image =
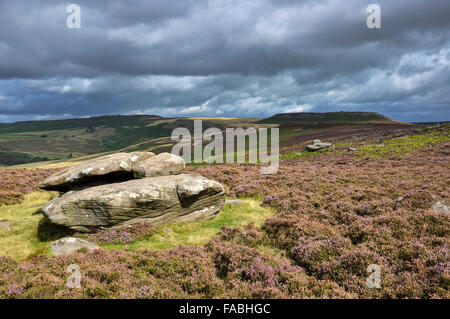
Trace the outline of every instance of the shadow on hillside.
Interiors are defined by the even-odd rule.
[[[73,234],[73,231],[70,230],[65,227],[58,225],[53,224],[48,221],[44,218],[42,218],[39,223],[38,226],[37,232],[37,236],[40,241],[54,241],[63,237],[66,237]]]

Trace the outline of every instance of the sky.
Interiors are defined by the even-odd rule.
[[[132,1],[72,0],[81,8],[81,28],[68,28],[66,21],[70,14],[66,11],[71,2],[51,0],[0,0],[0,122],[55,119],[117,114],[150,114],[164,116],[266,117],[284,112],[375,111],[400,121],[450,121],[450,1],[446,0],[205,0],[136,0]],[[381,28],[369,29],[366,24],[368,4],[377,3],[381,9]]]

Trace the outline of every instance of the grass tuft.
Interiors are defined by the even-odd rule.
[[[50,238],[42,240],[39,233],[39,225],[43,218],[40,209],[50,200],[56,196],[54,192],[37,191],[25,195],[24,201],[19,204],[0,206],[0,220],[7,220],[11,225],[11,230],[6,230],[0,227],[0,255],[12,257],[18,260],[23,260],[34,255],[47,252],[51,242]]]
[[[364,156],[368,156],[374,158],[380,158],[403,157],[407,155],[408,153],[425,149],[436,143],[450,141],[450,135],[437,131],[431,131],[426,133],[422,134],[386,140],[382,144],[374,145],[367,145],[363,146],[357,150],[358,154]]]

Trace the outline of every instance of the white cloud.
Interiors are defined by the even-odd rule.
[[[285,113],[290,113],[303,112],[311,110],[313,107],[313,106],[309,104],[305,104],[303,105],[294,105],[284,108],[283,111]]]

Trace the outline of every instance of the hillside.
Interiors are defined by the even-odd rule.
[[[61,130],[78,128],[101,127],[99,126],[112,127],[138,126],[152,122],[156,120],[162,119],[162,117],[153,115],[115,115],[111,116],[105,116],[81,118],[77,118],[61,120],[33,121],[24,121],[12,123],[0,123],[0,133],[10,133],[31,132],[53,130]]]
[[[22,164],[36,161],[62,159],[104,152],[114,151],[135,144],[169,135],[171,130],[165,127],[159,122],[162,118],[158,116],[148,115],[136,115],[134,116],[106,116],[87,118],[45,121],[34,121],[0,124],[0,165],[11,165]]]
[[[315,113],[300,112],[302,113],[281,113],[260,121],[258,123],[272,123],[279,124],[289,122],[314,123],[394,123],[396,122],[381,114],[374,112],[337,112]]]
[[[170,139],[171,132],[178,127],[183,127],[193,131],[194,119],[201,119],[203,123],[203,130],[212,127],[223,129],[229,127],[267,126],[263,124],[254,124],[261,118],[212,118],[208,117],[196,118],[167,118],[151,115],[136,115],[128,116],[116,115],[62,120],[17,122],[13,123],[0,123],[0,166],[7,166],[24,164],[43,161],[63,160],[116,151],[123,151],[127,152],[140,150],[160,152],[170,150],[173,143]]]
[[[389,131],[401,129],[410,126],[392,120],[378,113],[366,112],[334,112],[332,113],[296,113],[278,114],[267,119],[253,118],[214,118],[210,117],[194,118],[165,118],[153,115],[109,116],[60,120],[42,121],[34,121],[0,124],[0,166],[9,166],[40,162],[46,162],[50,163],[72,159],[76,161],[111,152],[152,151],[156,153],[170,151],[174,143],[170,138],[172,131],[178,127],[188,128],[193,133],[194,119],[202,119],[203,131],[212,126],[223,130],[227,127],[280,127],[280,141],[282,147],[289,147],[317,138],[330,138],[336,141],[349,135],[364,137],[371,136],[377,131]]]

